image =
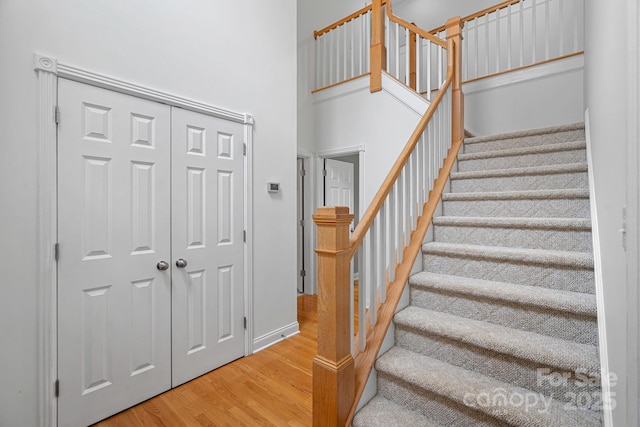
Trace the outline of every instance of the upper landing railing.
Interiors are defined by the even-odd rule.
[[[462,51],[462,74],[463,82],[468,82],[581,54],[584,48],[584,0],[509,0],[463,18],[464,25]],[[430,31],[441,38],[445,33],[445,26]]]

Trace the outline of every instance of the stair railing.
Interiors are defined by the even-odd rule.
[[[313,218],[317,226],[318,284],[318,352],[313,362],[313,426],[346,426],[350,425],[388,328],[412,269],[456,158],[464,136],[463,97],[461,86],[461,20],[458,16],[447,21],[446,62],[447,66],[444,80],[389,173],[350,238],[349,228],[353,218],[347,207],[320,207]],[[372,5],[371,84],[373,92],[374,80],[380,82],[385,63],[383,0],[374,0]],[[353,285],[350,278],[350,264],[355,253],[359,253],[359,313],[358,332],[354,334]],[[389,19],[440,46],[420,29],[393,16],[389,0],[387,4]]]
[[[447,46],[444,33],[442,38],[435,36],[411,23],[393,15],[391,2],[386,5],[385,22],[385,43],[387,47],[386,64],[385,70],[394,78],[422,94],[430,101],[444,80],[447,71],[446,50]]]
[[[508,0],[463,18],[464,29],[463,36],[465,42],[462,48],[463,64],[463,83],[507,72],[582,54],[584,47],[584,0]],[[441,36],[446,32],[443,26],[429,32],[434,35]]]

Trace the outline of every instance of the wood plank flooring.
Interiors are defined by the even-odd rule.
[[[300,326],[300,333],[251,356],[240,359],[96,424],[100,427],[197,426],[310,426],[312,422],[312,362],[317,350],[317,296],[298,296],[298,319]]]

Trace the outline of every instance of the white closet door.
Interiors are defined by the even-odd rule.
[[[161,271],[156,267],[160,261],[170,261],[170,107],[86,85],[59,79],[59,103],[61,114],[58,145],[58,229],[60,249],[58,268],[58,350],[60,390],[58,409],[60,426],[88,425],[169,389],[171,385],[171,295],[170,270]]]
[[[181,109],[174,108],[172,114],[172,183],[173,323],[172,381],[174,387],[244,355],[244,244],[243,240],[244,206],[244,180],[243,125]]]
[[[325,206],[345,206],[349,207],[350,212],[354,213],[354,165],[350,163],[326,158],[325,163],[326,174],[325,179]]]

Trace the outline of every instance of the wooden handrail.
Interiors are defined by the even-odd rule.
[[[450,68],[447,72],[446,80],[436,96],[419,122],[399,156],[389,172],[365,213],[363,214],[350,239],[350,258],[352,258],[360,245],[378,213],[383,205],[395,182],[400,175],[412,152],[419,141],[428,123],[434,115],[437,108],[453,79],[453,69]],[[449,41],[450,45],[454,42]]]
[[[523,0],[507,0],[493,6],[484,9],[462,18],[463,23],[485,15],[505,8],[511,5],[519,3]],[[446,29],[446,25],[444,25],[433,29],[428,33],[436,34]]]
[[[314,39],[316,39],[323,34],[328,32],[354,19],[358,18],[358,17],[367,13],[372,9],[372,5],[368,5],[357,11],[331,24],[320,30],[314,32]],[[382,0],[382,3],[385,4],[387,0]]]
[[[420,28],[413,24],[394,15],[392,9],[391,0],[387,0],[387,15],[391,21],[396,23],[408,29],[412,32],[417,34],[423,38],[427,39],[436,44],[444,48],[447,48],[447,43],[443,40],[435,36],[429,32]]]

